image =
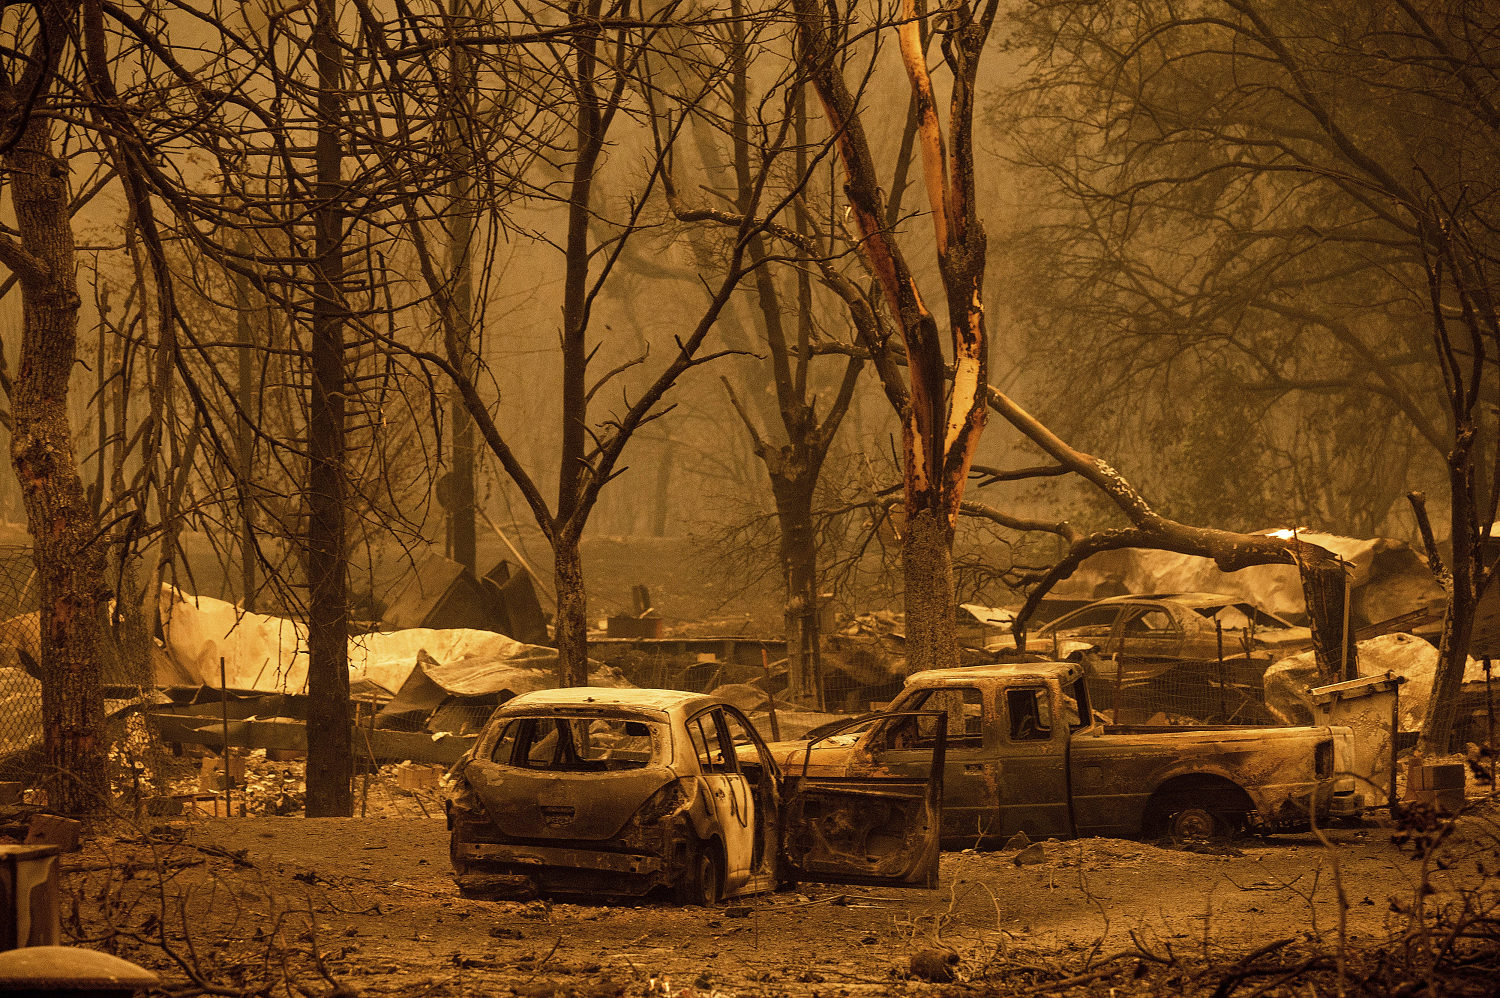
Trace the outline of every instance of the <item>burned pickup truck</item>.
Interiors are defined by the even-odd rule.
[[[935,734],[927,749],[912,755],[911,775],[797,777],[783,775],[752,723],[730,703],[702,694],[657,690],[574,688],[524,693],[497,710],[458,769],[455,791],[447,804],[452,860],[461,892],[474,896],[548,894],[641,895],[656,889],[672,890],[683,902],[700,903],[763,891],[795,880],[936,887],[947,714],[932,711],[907,718]]]
[[[1306,828],[1312,819],[1357,812],[1362,802],[1346,772],[1352,751],[1352,731],[1344,727],[1159,726],[1106,724],[1092,716],[1083,668],[1074,663],[1051,662],[932,670],[912,675],[890,709],[900,716],[861,719],[813,741],[774,743],[770,748],[784,770],[813,777],[898,775],[913,778],[924,774],[938,731],[927,719],[937,712],[948,717],[942,824],[943,844],[952,847],[992,844],[1023,831],[1030,837],[1077,836],[1223,837],[1243,828],[1265,833]]]

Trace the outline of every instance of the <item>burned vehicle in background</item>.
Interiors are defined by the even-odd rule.
[[[1036,630],[1031,648],[1087,665],[1090,691],[1096,708],[1108,711],[1112,720],[1121,722],[1178,721],[1225,723],[1272,723],[1276,720],[1264,707],[1263,676],[1270,663],[1312,647],[1310,629],[1292,624],[1243,598],[1205,593],[1110,596],[1064,615]]]
[[[470,754],[456,766],[456,785],[446,807],[454,872],[461,891],[472,896],[555,894],[634,896],[667,889],[683,902],[708,904],[799,880],[935,887],[945,739],[938,739],[912,773],[815,778],[779,767],[754,727],[733,705],[709,695],[661,690],[571,688],[524,693],[495,712]],[[946,715],[928,713],[928,722],[946,728]]]
[[[1345,726],[1212,726],[1118,725],[1105,723],[1091,709],[1088,683],[1079,662],[1037,662],[930,670],[912,675],[887,716],[869,716],[858,731],[769,746],[778,760],[819,777],[923,774],[936,741],[944,737],[942,843],[951,848],[997,845],[1020,831],[1035,839],[1076,836],[1167,837],[1177,840],[1225,838],[1242,829],[1263,833],[1306,829],[1311,821],[1358,814],[1365,802],[1350,772],[1353,762],[1353,732]],[[942,730],[928,720],[936,711],[949,717]]]

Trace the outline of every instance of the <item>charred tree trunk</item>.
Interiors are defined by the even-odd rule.
[[[311,401],[309,411],[308,563],[309,585],[308,749],[306,811],[308,817],[352,815],[352,753],[347,655],[348,635],[344,483],[345,372],[343,335],[344,309],[341,287],[344,269],[343,226],[341,53],[335,36],[336,14],[333,0],[318,0],[314,40],[319,80],[315,207],[315,257],[312,268],[312,300]]]
[[[239,542],[241,607],[248,612],[254,612],[257,596],[256,544],[255,535],[256,523],[254,498],[252,490],[255,434],[254,422],[258,420],[258,392],[254,371],[254,354],[255,348],[248,283],[242,275],[232,275],[236,310],[237,336],[237,374],[240,405],[243,409],[236,430],[237,481],[236,486],[240,519]]]
[[[791,696],[821,704],[823,694],[813,668],[818,656],[817,588],[818,580],[812,518],[813,494],[828,445],[807,399],[808,340],[810,328],[811,292],[805,269],[798,269],[798,348],[794,361],[783,321],[781,296],[767,259],[766,239],[757,231],[747,242],[747,256],[753,270],[761,322],[770,357],[779,418],[787,443],[780,447],[771,446],[756,430],[748,411],[740,413],[753,438],[754,453],[766,464],[778,516],[780,565],[784,587],[788,675]],[[731,39],[733,66],[730,77],[733,118],[731,125],[732,155],[740,217],[748,217],[754,213],[756,193],[750,158],[749,83],[742,3],[731,2]],[[805,124],[800,98],[793,112],[797,117],[797,178],[806,177]],[[827,431],[828,440],[844,414],[839,410]]]
[[[5,239],[2,259],[18,275],[22,292],[22,342],[11,394],[11,455],[25,507],[39,581],[39,613],[44,751],[50,806],[68,814],[95,811],[106,805],[109,797],[101,677],[108,593],[104,580],[105,562],[78,467],[68,415],[69,378],[76,362],[79,297],[76,284],[67,165],[53,154],[48,116],[34,114],[3,162],[10,181],[19,246]]]
[[[558,496],[553,541],[558,602],[555,639],[563,685],[584,685],[587,675],[587,616],[578,545],[587,516],[586,496],[592,471],[586,456],[588,412],[587,370],[588,366],[587,332],[591,254],[589,244],[593,183],[606,130],[595,80],[600,29],[594,23],[601,11],[601,0],[590,0],[577,17],[582,22],[576,41],[576,160],[571,166],[562,314],[562,375],[561,418],[562,438]]]
[[[1451,572],[1444,572],[1433,542],[1419,493],[1412,496],[1434,571],[1450,597],[1440,638],[1438,663],[1423,722],[1420,749],[1427,755],[1443,755],[1450,750],[1479,599],[1500,569],[1487,548],[1500,504],[1500,460],[1480,445],[1491,434],[1482,431],[1482,422],[1492,410],[1494,355],[1500,343],[1500,319],[1492,289],[1489,244],[1470,235],[1478,217],[1457,213],[1437,195],[1423,206],[1431,215],[1419,215],[1435,352],[1443,378],[1453,442],[1446,456],[1450,497]]]
[[[461,45],[450,48],[450,101],[454,110],[447,123],[447,143],[453,159],[453,178],[449,185],[448,238],[448,259],[452,309],[459,324],[465,357],[475,349],[473,324],[472,283],[473,190],[472,157],[458,123],[469,120],[466,112],[473,86],[473,71],[466,51]],[[450,556],[477,576],[477,545],[475,521],[475,450],[474,425],[460,392],[454,389],[449,400],[450,443],[453,467],[450,478],[448,518]],[[470,15],[470,0],[450,0],[450,17],[467,21]]]
[[[907,670],[911,673],[925,669],[950,667],[958,664],[954,583],[951,554],[953,532],[947,518],[936,510],[924,510],[906,518],[902,540]]]
[[[812,503],[816,478],[805,475],[792,477],[780,476],[773,469],[771,477],[780,533],[779,560],[786,591],[784,615],[787,650],[789,693],[793,698],[811,700],[821,707],[822,691],[817,681],[819,651],[817,554],[812,513]]]
[[[560,687],[588,685],[587,608],[579,537],[571,532],[563,531],[553,538],[554,562],[554,582],[557,608],[554,624],[554,642],[559,652],[558,683]]]
[[[99,315],[95,358],[96,368],[95,398],[96,402],[95,422],[96,432],[95,480],[88,488],[91,517],[98,523],[103,508],[105,495],[109,408],[107,404],[109,381],[107,370],[108,359],[107,344],[116,333],[110,320],[110,287],[106,284],[96,290],[96,298]]]
[[[995,9],[991,4],[978,11],[962,2],[942,20],[942,55],[952,75],[947,141],[940,120],[922,36],[923,15],[913,0],[904,0],[898,33],[901,55],[908,78],[936,251],[945,292],[953,374],[951,391],[946,386],[947,364],[936,318],[928,308],[889,220],[890,215],[863,126],[861,111],[840,72],[827,11],[810,0],[795,0],[801,56],[838,142],[850,212],[862,238],[859,250],[885,296],[888,312],[899,325],[906,350],[905,381],[894,366],[879,361],[885,344],[866,340],[889,400],[902,418],[905,531],[903,541],[906,578],[908,669],[953,664],[956,651],[951,545],[973,455],[985,424],[988,351],[983,302],[987,239],[977,212],[972,134],[974,84]]]
[[[1450,533],[1453,556],[1450,576],[1447,581],[1449,603],[1440,634],[1437,667],[1422,723],[1420,749],[1427,756],[1437,756],[1449,753],[1457,718],[1458,702],[1467,663],[1483,569],[1482,542],[1474,483],[1472,451],[1475,439],[1474,422],[1461,418],[1455,437],[1455,444],[1448,456],[1450,495]]]

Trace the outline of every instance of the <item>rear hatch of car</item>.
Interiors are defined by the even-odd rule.
[[[511,839],[598,842],[617,837],[635,814],[678,777],[669,764],[671,750],[669,725],[663,720],[635,714],[557,711],[507,718],[490,759],[469,764],[463,772],[498,833]]]

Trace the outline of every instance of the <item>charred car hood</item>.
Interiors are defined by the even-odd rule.
[[[845,775],[850,761],[854,753],[854,744],[859,740],[860,734],[850,734],[819,741],[808,757],[808,741],[785,741],[768,743],[767,748],[784,775],[794,778],[803,775],[804,760],[807,764],[807,775],[813,777],[836,777]]]
[[[577,841],[602,840],[616,837],[635,813],[657,792],[677,779],[677,773],[667,766],[651,766],[637,770],[608,774],[586,773],[560,773],[510,768],[498,772],[467,768],[464,775],[478,796],[495,828],[508,837],[571,840]]]

